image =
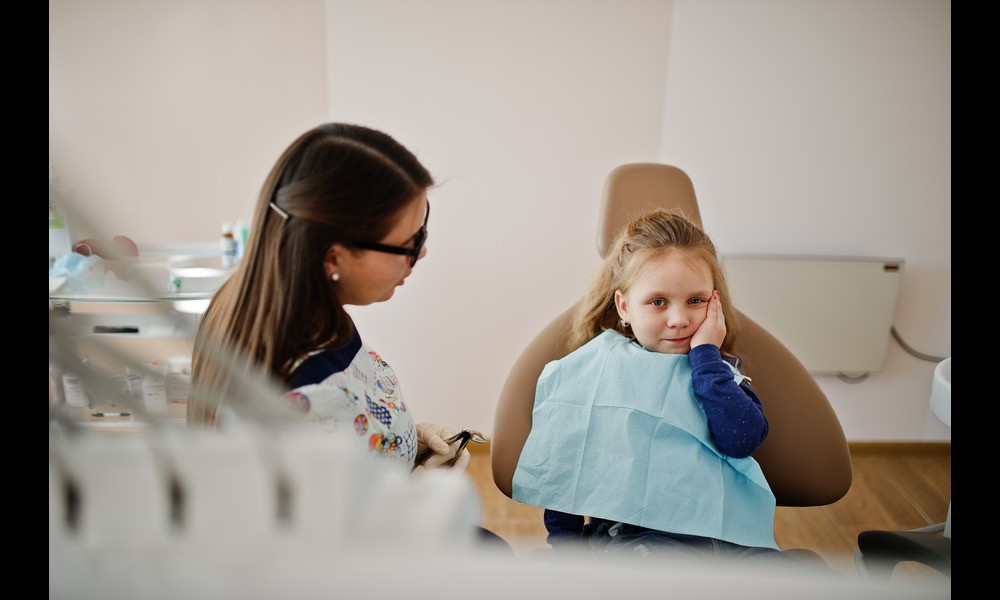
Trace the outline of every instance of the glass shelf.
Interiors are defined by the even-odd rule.
[[[210,300],[216,290],[234,272],[235,267],[223,265],[218,244],[181,244],[139,245],[139,257],[104,261],[104,271],[68,278],[50,278],[49,300],[59,302],[127,303],[148,303],[204,301]]]
[[[118,303],[148,303],[198,301],[209,300],[213,297],[214,291],[169,294],[169,293],[157,296],[148,295],[144,296],[137,292],[135,295],[116,295],[92,291],[76,293],[66,293],[61,292],[49,293],[49,300],[71,302]]]

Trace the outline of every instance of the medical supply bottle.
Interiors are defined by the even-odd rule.
[[[71,406],[86,406],[88,399],[82,378],[91,370],[90,360],[79,351],[78,337],[66,334],[71,318],[68,303],[58,302],[52,304],[50,326],[50,345],[57,344],[54,361],[50,358],[49,369],[53,387],[53,403]],[[50,357],[53,349],[50,346]]]
[[[236,264],[237,256],[237,242],[233,232],[233,227],[231,222],[224,222],[222,225],[222,234],[220,243],[222,267],[231,267]]]
[[[249,231],[249,227],[246,220],[240,219],[235,222],[234,234],[237,244],[237,261],[242,260],[248,239]]]
[[[65,218],[57,205],[58,197],[64,190],[54,172],[53,166],[50,162],[49,167],[48,194],[49,220],[49,268],[51,269],[55,260],[71,252],[71,239]]]

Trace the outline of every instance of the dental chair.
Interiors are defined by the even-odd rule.
[[[891,578],[898,564],[908,562],[918,563],[931,568],[946,576],[951,577],[951,534],[945,523],[937,523],[925,527],[904,531],[866,530],[858,534],[858,549],[855,559],[856,567],[859,573],[876,580],[887,580]]]
[[[760,398],[770,427],[767,439],[754,454],[776,498],[777,506],[804,507],[831,504],[844,496],[852,484],[852,463],[845,435],[833,409],[813,378],[795,356],[778,340],[745,314],[739,313],[743,324],[740,352],[745,370]],[[564,356],[563,340],[570,327],[574,306],[570,306],[541,330],[522,352],[510,370],[497,404],[491,448],[491,467],[495,484],[509,498],[512,494],[512,480],[521,452],[530,430],[537,379],[546,363]],[[654,208],[663,207],[677,211],[701,227],[701,218],[691,180],[680,168],[663,164],[635,163],[616,167],[607,177],[602,201],[597,244],[599,254],[604,257],[617,233],[634,217]]]

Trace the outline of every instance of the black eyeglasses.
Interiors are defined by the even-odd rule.
[[[413,237],[413,245],[409,247],[389,245],[376,242],[352,242],[350,245],[357,248],[370,250],[387,253],[409,256],[411,269],[415,264],[419,257],[428,235],[427,227],[429,216],[429,202],[428,200],[424,223]]]

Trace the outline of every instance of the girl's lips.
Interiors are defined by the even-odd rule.
[[[666,339],[667,342],[673,344],[682,344],[687,342],[691,340],[691,336],[686,336],[688,337],[670,339]]]

